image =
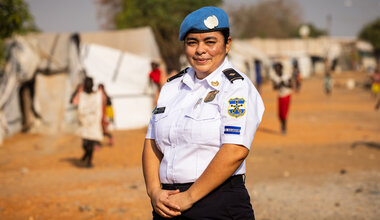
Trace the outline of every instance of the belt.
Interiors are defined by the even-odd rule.
[[[234,186],[244,185],[245,181],[245,174],[241,174],[243,175],[235,175],[230,177],[217,188],[218,189],[230,188]],[[194,182],[189,182],[191,183],[185,183],[167,184],[162,184],[162,189],[169,190],[175,190],[179,189],[181,193],[182,192],[185,191],[189,189],[193,183]]]

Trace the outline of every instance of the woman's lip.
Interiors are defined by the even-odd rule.
[[[210,59],[202,58],[194,58],[194,60],[198,63],[205,63]]]

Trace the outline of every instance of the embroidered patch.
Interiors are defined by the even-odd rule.
[[[157,108],[157,106],[153,111],[152,113],[155,114],[159,114],[164,113],[166,107],[161,107]]]
[[[225,134],[235,134],[240,135],[240,133],[241,127],[233,126],[225,126],[224,133]]]
[[[244,115],[246,111],[245,106],[245,102],[244,98],[239,98],[235,97],[237,98],[232,98],[228,101],[229,103],[228,114],[233,117],[237,118],[242,116]]]

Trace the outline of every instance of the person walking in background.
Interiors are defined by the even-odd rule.
[[[262,75],[262,65],[260,60],[255,59],[254,63],[255,65],[256,81],[255,85],[257,90],[258,90],[259,93],[261,93]]]
[[[273,88],[278,91],[278,114],[281,124],[281,130],[283,134],[287,134],[287,117],[289,109],[290,102],[291,96],[292,83],[291,76],[287,74],[283,74],[283,68],[282,64],[278,62],[274,64],[275,75],[273,77]]]
[[[149,79],[150,84],[153,84],[156,90],[155,93],[155,103],[157,102],[158,96],[160,92],[161,88],[161,70],[159,68],[159,64],[155,62],[151,62],[151,72],[149,74]]]
[[[114,115],[113,112],[112,101],[110,97],[106,92],[104,85],[105,84],[100,84],[98,85],[98,89],[102,94],[102,120],[101,122],[104,136],[108,137],[108,143],[111,147],[114,143],[113,136],[109,130],[108,129],[110,123],[113,123],[113,119]]]
[[[371,91],[376,100],[375,105],[375,110],[378,110],[380,107],[380,64],[378,64],[375,70],[375,71],[371,76]]]
[[[101,124],[102,116],[102,93],[99,91],[93,92],[93,79],[87,76],[84,80],[83,88],[83,92],[77,93],[78,97],[78,114],[80,125],[80,134],[82,138],[82,146],[84,150],[84,153],[81,159],[87,167],[92,167],[93,154],[95,146],[100,146],[100,143],[103,138],[103,133]]]
[[[295,59],[294,59],[292,64],[293,64],[292,76],[294,84],[295,84],[295,92],[298,93],[300,89],[301,85],[302,79],[299,68],[298,61]]]
[[[261,121],[264,110],[263,102],[258,92],[248,77],[234,68],[227,58],[231,45],[228,16],[222,9],[214,7],[204,7],[189,14],[181,24],[179,39],[183,41],[184,49],[188,61],[191,66],[181,71],[167,81],[162,88],[157,104],[150,121],[144,143],[143,156],[143,170],[147,193],[151,200],[154,220],[167,219],[228,219],[251,220],[255,218],[251,204],[249,194],[245,186],[245,160],[250,150],[253,138]]]
[[[329,59],[325,58],[325,68],[324,85],[326,95],[330,95],[331,93],[332,88],[332,84],[331,73],[328,60]]]

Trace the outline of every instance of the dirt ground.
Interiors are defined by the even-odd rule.
[[[374,111],[375,100],[368,91],[360,86],[367,78],[366,73],[344,73],[333,76],[335,84],[331,96],[324,95],[322,76],[316,76],[303,81],[301,91],[292,96],[287,135],[281,135],[277,114],[277,96],[269,83],[261,88],[266,109],[263,120],[253,142],[252,150],[247,159],[247,175],[246,182],[257,219],[262,220],[291,219],[329,219],[333,220],[346,219],[360,219],[371,220],[380,219],[380,111]],[[30,134],[17,134],[6,140],[0,150],[0,220],[77,219],[101,219],[114,220],[118,219],[145,220],[151,219],[150,201],[146,194],[141,166],[141,154],[146,128],[114,132],[115,146],[105,146],[95,152],[94,167],[90,169],[82,167],[78,160],[82,154],[80,138],[74,135],[64,134],[49,136]],[[352,90],[346,89],[345,84],[348,79],[355,79],[359,86]]]

